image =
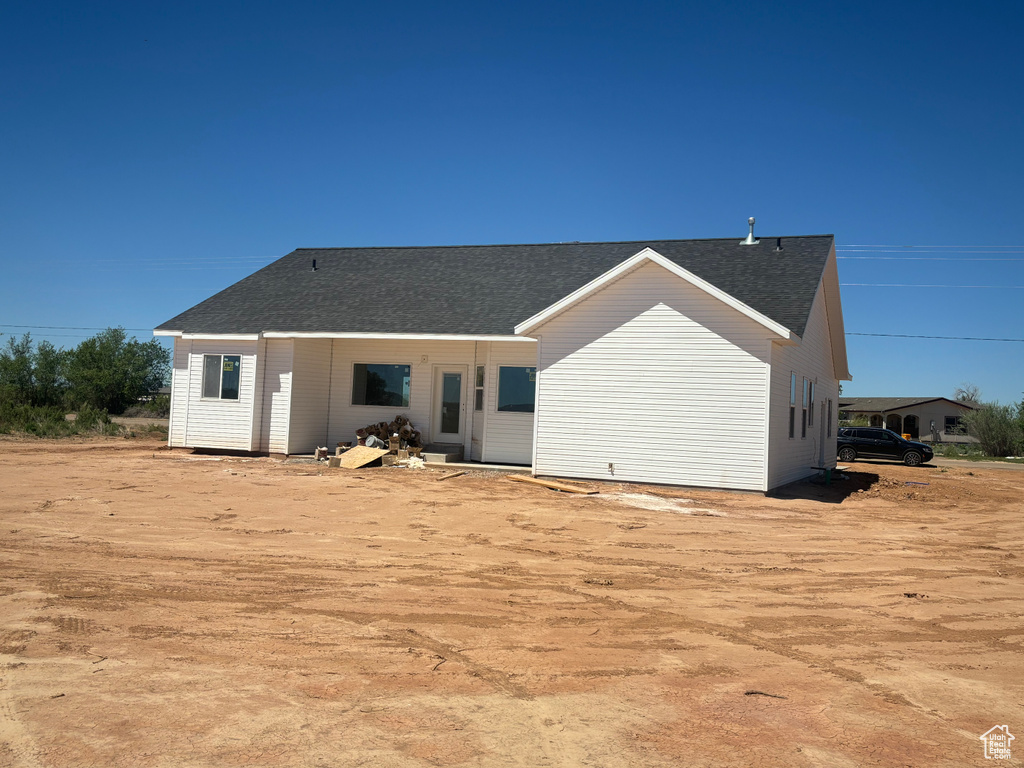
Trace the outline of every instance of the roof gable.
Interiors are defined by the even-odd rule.
[[[400,248],[300,248],[159,326],[158,331],[193,334],[318,333],[512,335],[514,328],[647,248],[666,260],[798,336],[802,336],[833,240],[831,235],[781,238],[783,250],[776,251],[776,238],[763,237],[757,245],[742,246],[737,239],[652,241]],[[315,258],[318,270],[310,270]]]
[[[516,335],[527,335],[548,321],[646,263],[653,263],[700,289],[744,315],[766,327],[771,332],[786,339],[792,338],[793,334],[786,328],[673,262],[665,258],[648,246],[641,251],[597,278],[515,327]]]

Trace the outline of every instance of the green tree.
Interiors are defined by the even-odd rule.
[[[51,343],[45,340],[38,343],[33,355],[32,376],[33,383],[32,404],[39,406],[55,406],[62,404],[67,387],[64,372],[68,352],[58,349]]]
[[[68,402],[75,407],[86,405],[118,414],[145,394],[162,386],[170,370],[169,354],[156,339],[143,343],[134,339],[128,340],[123,328],[110,328],[84,341],[67,354],[65,373],[69,388]]]
[[[0,396],[6,403],[31,404],[33,389],[33,357],[31,335],[26,333],[17,341],[13,336],[8,339],[4,348],[0,349]]]

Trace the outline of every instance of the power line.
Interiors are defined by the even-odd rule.
[[[43,335],[47,338],[87,338],[91,335],[82,333],[80,334],[54,334],[48,333]],[[4,336],[4,333],[0,331],[0,336]]]
[[[989,261],[1008,262],[1024,261],[1024,258],[987,258],[965,257],[921,256],[907,256],[903,257],[897,256],[837,256],[837,259],[848,260],[917,260],[940,261],[977,262]]]
[[[952,285],[930,284],[877,284],[855,283],[840,283],[841,287],[878,287],[901,288],[924,288],[977,289],[1000,288],[1000,289],[1011,288],[1024,288],[1022,285]]]
[[[869,248],[924,249],[930,248],[949,249],[970,249],[974,248],[991,249],[1003,249],[1024,250],[1024,245],[909,245],[887,244],[844,244],[837,245],[837,249],[842,248]]]
[[[62,326],[17,325],[13,324],[6,324],[0,323],[0,327],[8,328],[31,329],[68,330],[90,330],[103,331],[109,329],[105,327],[84,327]],[[129,331],[140,331],[151,332],[154,328],[123,328],[120,330]]]
[[[966,337],[936,336],[922,335],[896,334],[874,333],[847,332],[846,335],[851,336],[887,337],[896,338],[932,339],[945,340],[991,341],[1006,342],[1019,342],[1024,343],[1024,339],[1000,338]]]

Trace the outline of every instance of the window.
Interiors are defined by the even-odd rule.
[[[410,384],[410,372],[412,368],[408,365],[354,364],[354,370],[352,396],[352,405],[384,406],[405,408],[409,406]]]
[[[801,439],[806,438],[808,422],[808,379],[803,378],[802,395],[802,410],[801,433]]]
[[[944,422],[944,433],[948,435],[959,435],[967,433],[960,417],[956,417],[946,416]]]
[[[827,419],[827,437],[832,437],[833,409],[833,400],[829,398],[827,408],[828,406]]]
[[[795,420],[796,398],[796,383],[797,379],[795,373],[791,373],[791,386],[790,399],[789,422],[789,438],[791,439],[795,437]]]
[[[239,400],[240,363],[241,357],[237,355],[204,355],[202,393],[202,399]]]
[[[500,366],[499,370],[498,387],[498,403],[497,410],[503,412],[526,412],[533,413],[535,409],[536,367],[512,367]]]
[[[476,366],[475,395],[475,411],[483,411],[484,405],[484,384],[485,366]]]
[[[809,403],[808,418],[808,425],[813,427],[814,421],[815,402],[814,391],[815,384],[811,380],[808,384],[809,391],[808,398]]]

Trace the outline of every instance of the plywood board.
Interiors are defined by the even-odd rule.
[[[353,469],[362,467],[368,464],[384,455],[389,453],[389,449],[379,449],[362,446],[355,446],[341,455],[339,463],[340,467]]]
[[[565,492],[590,495],[599,493],[599,491],[577,486],[520,475],[509,475],[505,477],[510,480],[538,485],[551,489]]]

